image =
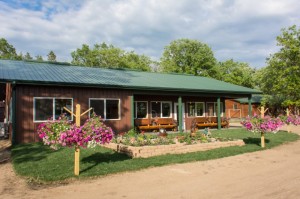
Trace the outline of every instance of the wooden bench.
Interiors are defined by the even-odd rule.
[[[157,124],[159,128],[160,130],[160,128],[169,129],[174,130],[172,131],[176,130],[177,126],[176,122],[172,119],[174,118],[158,118],[157,120]]]
[[[221,117],[221,127],[226,128],[230,127],[229,126],[229,120],[223,117]],[[212,125],[217,127],[218,126],[217,121],[217,117],[210,117],[209,120]]]
[[[156,130],[158,130],[162,128],[167,129],[176,130],[177,126],[177,125],[172,118],[158,118],[154,119],[135,119],[135,125],[139,131]]]
[[[192,124],[192,129],[197,128],[205,128],[207,127],[214,128],[218,127],[217,118],[218,117],[197,117],[193,119]],[[229,126],[229,121],[224,118],[221,118],[221,127],[226,128],[230,127]]]

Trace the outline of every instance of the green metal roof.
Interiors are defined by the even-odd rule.
[[[263,96],[261,95],[253,95],[251,101],[251,103],[258,104],[262,103],[261,102],[261,100]],[[238,99],[233,99],[236,101],[242,104],[247,104],[248,102],[248,98],[236,98]]]
[[[0,81],[5,82],[11,82],[31,84],[64,85],[99,87],[118,88],[138,90],[170,91],[185,92],[208,93],[215,93],[248,94],[256,94],[261,93],[260,91],[224,82],[209,78],[197,76],[148,72],[144,72],[128,70],[116,69],[96,68],[73,66],[64,64],[52,63],[4,60],[0,60]]]

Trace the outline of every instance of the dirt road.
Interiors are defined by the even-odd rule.
[[[174,165],[148,169],[142,171],[118,174],[92,180],[77,182],[62,186],[44,188],[35,190],[27,186],[23,179],[18,178],[14,174],[10,163],[0,164],[0,194],[1,198],[64,198],[68,199],[85,198],[107,198],[111,199],[128,198],[132,199],[151,198],[174,198],[182,199],[186,198],[190,199],[197,198],[223,198],[268,198],[272,199],[281,198],[288,198],[295,199],[300,197],[300,141],[298,141],[268,150],[246,154],[215,160],[200,162]],[[300,127],[291,129],[300,134]]]

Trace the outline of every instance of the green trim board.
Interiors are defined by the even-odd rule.
[[[179,74],[171,74],[151,72],[145,72],[129,70],[100,68],[83,67],[67,65],[61,65],[57,63],[41,62],[16,61],[10,60],[0,60],[0,82],[10,82],[14,81],[18,84],[52,85],[67,86],[82,86],[108,88],[113,88],[137,90],[180,92],[200,93],[230,94],[245,95],[260,94],[260,91],[228,83],[205,77]]]

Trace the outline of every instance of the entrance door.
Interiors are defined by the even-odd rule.
[[[179,120],[178,107],[178,103],[174,103],[174,118],[177,122],[178,126],[179,126]],[[182,128],[184,129],[182,129],[184,132],[185,128],[185,105],[186,104],[182,103],[182,122],[183,120]]]

